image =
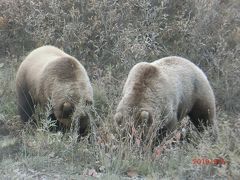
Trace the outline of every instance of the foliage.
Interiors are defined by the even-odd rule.
[[[88,0],[0,0],[0,7],[0,122],[0,172],[4,178],[31,178],[42,177],[46,179],[74,179],[99,174],[104,179],[111,179],[126,176],[132,177],[136,176],[156,179],[165,178],[169,179],[179,177],[183,179],[194,179],[239,177],[239,163],[240,145],[239,138],[239,115],[235,115],[240,109],[240,62],[239,58],[240,44],[240,31],[239,14],[240,4],[239,0],[183,0],[179,1],[169,0],[130,0],[126,1],[108,0],[101,1]],[[141,146],[131,133],[131,127],[127,122],[123,128],[128,132],[126,137],[122,137],[113,121],[113,117],[121,92],[125,80],[129,71],[134,64],[141,61],[150,62],[169,55],[176,55],[184,57],[192,61],[205,72],[214,90],[217,102],[219,135],[216,141],[212,142],[208,131],[199,139],[192,139],[193,143],[182,142],[166,148],[164,153],[157,156],[150,146]],[[40,123],[35,126],[19,124],[19,118],[16,114],[16,102],[14,80],[17,68],[27,53],[35,48],[47,44],[55,45],[78,59],[86,68],[93,84],[95,105],[92,111],[91,122],[95,122],[92,133],[77,142],[71,133],[54,133],[49,131],[53,125],[47,118],[47,112],[37,112],[36,117],[41,116]],[[194,158],[205,158],[212,159],[221,157],[228,163],[224,165],[197,165],[192,163]],[[192,132],[190,127],[190,138]]]
[[[239,15],[240,17],[239,8],[240,4],[238,0],[223,1],[215,0],[211,1],[201,0],[196,0],[192,1],[188,0],[177,1],[171,0],[144,0],[138,1],[134,0],[126,1],[92,1],[62,0],[58,1],[52,0],[47,1],[43,0],[2,0],[0,4],[0,11],[1,47],[0,55],[19,56],[25,54],[25,52],[42,45],[49,44],[55,45],[63,49],[72,55],[76,56],[87,68],[90,74],[95,69],[99,69],[106,73],[106,67],[112,66],[114,75],[118,78],[127,74],[129,70],[136,62],[145,61],[153,61],[159,58],[170,55],[179,55],[188,58],[194,62],[204,70],[208,76],[214,88],[217,98],[218,104],[228,110],[235,111],[239,110],[240,106],[239,90],[240,84],[239,77],[240,73],[239,48],[240,36]]]

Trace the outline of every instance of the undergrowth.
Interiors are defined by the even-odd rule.
[[[157,1],[153,0],[105,1],[51,0],[47,1],[39,0],[1,0],[0,5],[0,174],[2,179],[10,178],[17,179],[24,178],[35,179],[40,177],[48,179],[76,179],[90,177],[99,177],[103,179],[117,179],[131,177],[158,179],[176,179],[216,179],[239,178],[240,150],[239,140],[240,80],[239,47],[240,37],[239,10],[240,4],[238,0],[214,0],[210,2],[206,0],[184,0],[180,1],[168,0]],[[217,116],[218,138],[214,140],[208,130],[199,136],[191,125],[185,128],[188,139],[179,140],[179,136],[174,136],[158,147],[146,146],[132,134],[131,122],[124,124],[125,136],[122,136],[113,120],[113,116],[121,95],[123,85],[129,71],[135,63],[142,61],[150,62],[169,55],[179,55],[192,61],[205,72],[213,88],[217,102]],[[55,45],[78,59],[86,68],[91,80],[94,91],[94,106],[91,110],[91,133],[77,141],[73,133],[54,132],[50,131],[55,124],[48,119],[47,111],[38,110],[35,115],[38,120],[37,124],[22,124],[16,110],[15,80],[16,70],[26,54],[33,49],[46,44]],[[224,164],[203,164],[203,160],[215,160],[220,158],[224,159]]]

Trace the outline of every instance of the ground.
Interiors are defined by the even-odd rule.
[[[134,140],[134,134],[129,134],[125,140],[117,138],[117,131],[112,122],[112,118],[114,113],[115,102],[119,98],[117,93],[111,93],[112,89],[106,86],[106,81],[109,81],[109,76],[93,82],[93,86],[99,88],[95,93],[96,108],[92,120],[92,133],[77,142],[74,135],[69,132],[64,134],[61,132],[50,132],[48,129],[51,124],[44,116],[44,112],[39,112],[40,117],[39,124],[35,125],[22,123],[16,111],[16,101],[14,87],[14,78],[19,61],[14,59],[9,61],[1,60],[0,65],[1,88],[0,127],[0,179],[80,179],[84,178],[117,179],[147,179],[174,178],[187,179],[206,178],[213,179],[217,178],[222,179],[236,179],[240,178],[239,168],[240,168],[240,142],[239,138],[240,132],[240,116],[236,114],[231,114],[218,108],[217,113],[218,128],[219,130],[217,139],[211,138],[210,130],[206,130],[204,134],[199,135],[191,124],[187,123],[187,125],[181,124],[178,129],[173,134],[169,135],[165,142],[153,150],[143,145],[141,141]],[[184,122],[188,122],[187,118]]]

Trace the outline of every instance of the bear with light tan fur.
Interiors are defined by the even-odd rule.
[[[151,63],[143,62],[138,63],[131,69],[123,89],[122,98],[118,105],[114,118],[118,125],[124,125],[128,117],[133,117],[135,127],[141,125],[145,124],[145,127],[150,127],[157,120],[157,125],[161,124],[160,129],[164,129],[168,132],[173,130],[179,121],[181,121],[184,117],[189,116],[193,124],[201,131],[207,126],[211,126],[214,125],[216,113],[215,103],[215,99],[213,91],[206,76],[200,68],[188,60],[180,57],[173,56],[169,57],[166,57]]]
[[[25,122],[29,120],[34,112],[35,105],[40,105],[41,107],[45,107],[50,99],[52,107],[52,113],[51,117],[53,117],[59,122],[62,127],[70,129],[71,125],[71,118],[79,103],[82,102],[87,105],[92,104],[93,100],[93,92],[91,84],[85,68],[81,65],[77,59],[67,54],[61,50],[53,46],[42,46],[32,51],[21,64],[16,75],[16,89],[18,101],[18,108],[21,118]],[[84,113],[78,116],[80,125],[79,133],[84,134],[89,125],[89,120]]]

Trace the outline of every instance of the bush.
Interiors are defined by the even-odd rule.
[[[192,1],[188,0],[179,1],[169,0],[165,1],[147,0],[143,0],[139,1],[133,0],[121,2],[119,1],[91,1],[63,0],[57,1],[31,0],[3,0],[0,4],[0,27],[1,31],[0,40],[1,45],[0,55],[18,56],[25,55],[27,51],[31,50],[36,47],[47,44],[51,44],[64,49],[67,52],[77,57],[87,68],[90,74],[93,68],[101,69],[106,73],[106,67],[111,66],[115,77],[120,78],[126,75],[132,66],[136,63],[142,61],[152,61],[165,56],[172,55],[179,55],[191,60],[206,72],[214,88],[218,104],[220,106],[227,110],[236,111],[240,110],[240,93],[239,89],[240,83],[239,77],[240,73],[239,48],[240,29],[238,20],[240,15],[239,10],[239,1],[235,0],[225,1],[214,0],[210,2],[205,0],[196,0]]]
[[[179,1],[171,0],[139,0],[117,1],[107,0],[103,1],[85,0],[1,0],[0,5],[0,121],[0,170],[5,178],[33,177],[76,179],[99,175],[104,179],[123,178],[124,175],[159,179],[178,177],[194,179],[239,177],[239,139],[240,131],[239,116],[232,115],[228,112],[240,112],[240,74],[239,47],[240,37],[239,10],[240,4],[239,0],[183,0]],[[126,136],[122,136],[121,128],[116,128],[113,118],[123,85],[129,71],[135,63],[142,61],[150,62],[168,55],[177,55],[182,56],[194,62],[206,73],[214,89],[218,107],[218,139],[214,142],[210,142],[211,136],[207,130],[200,139],[197,132],[190,126],[189,131],[185,129],[189,143],[183,142],[172,144],[178,137],[170,137],[170,141],[165,141],[159,155],[156,151],[152,151],[151,140],[144,145],[133,132],[131,121],[124,124],[123,129]],[[47,131],[53,125],[41,117],[41,113],[36,112],[35,116],[39,116],[42,123],[33,128],[30,124],[22,124],[17,115],[14,79],[19,62],[29,51],[46,44],[55,45],[80,60],[87,70],[94,88],[94,100],[95,104],[91,116],[92,132],[78,143],[72,133],[54,133]],[[200,159],[211,159],[222,157],[227,163],[221,166],[212,165],[202,166],[191,163],[196,157]]]

